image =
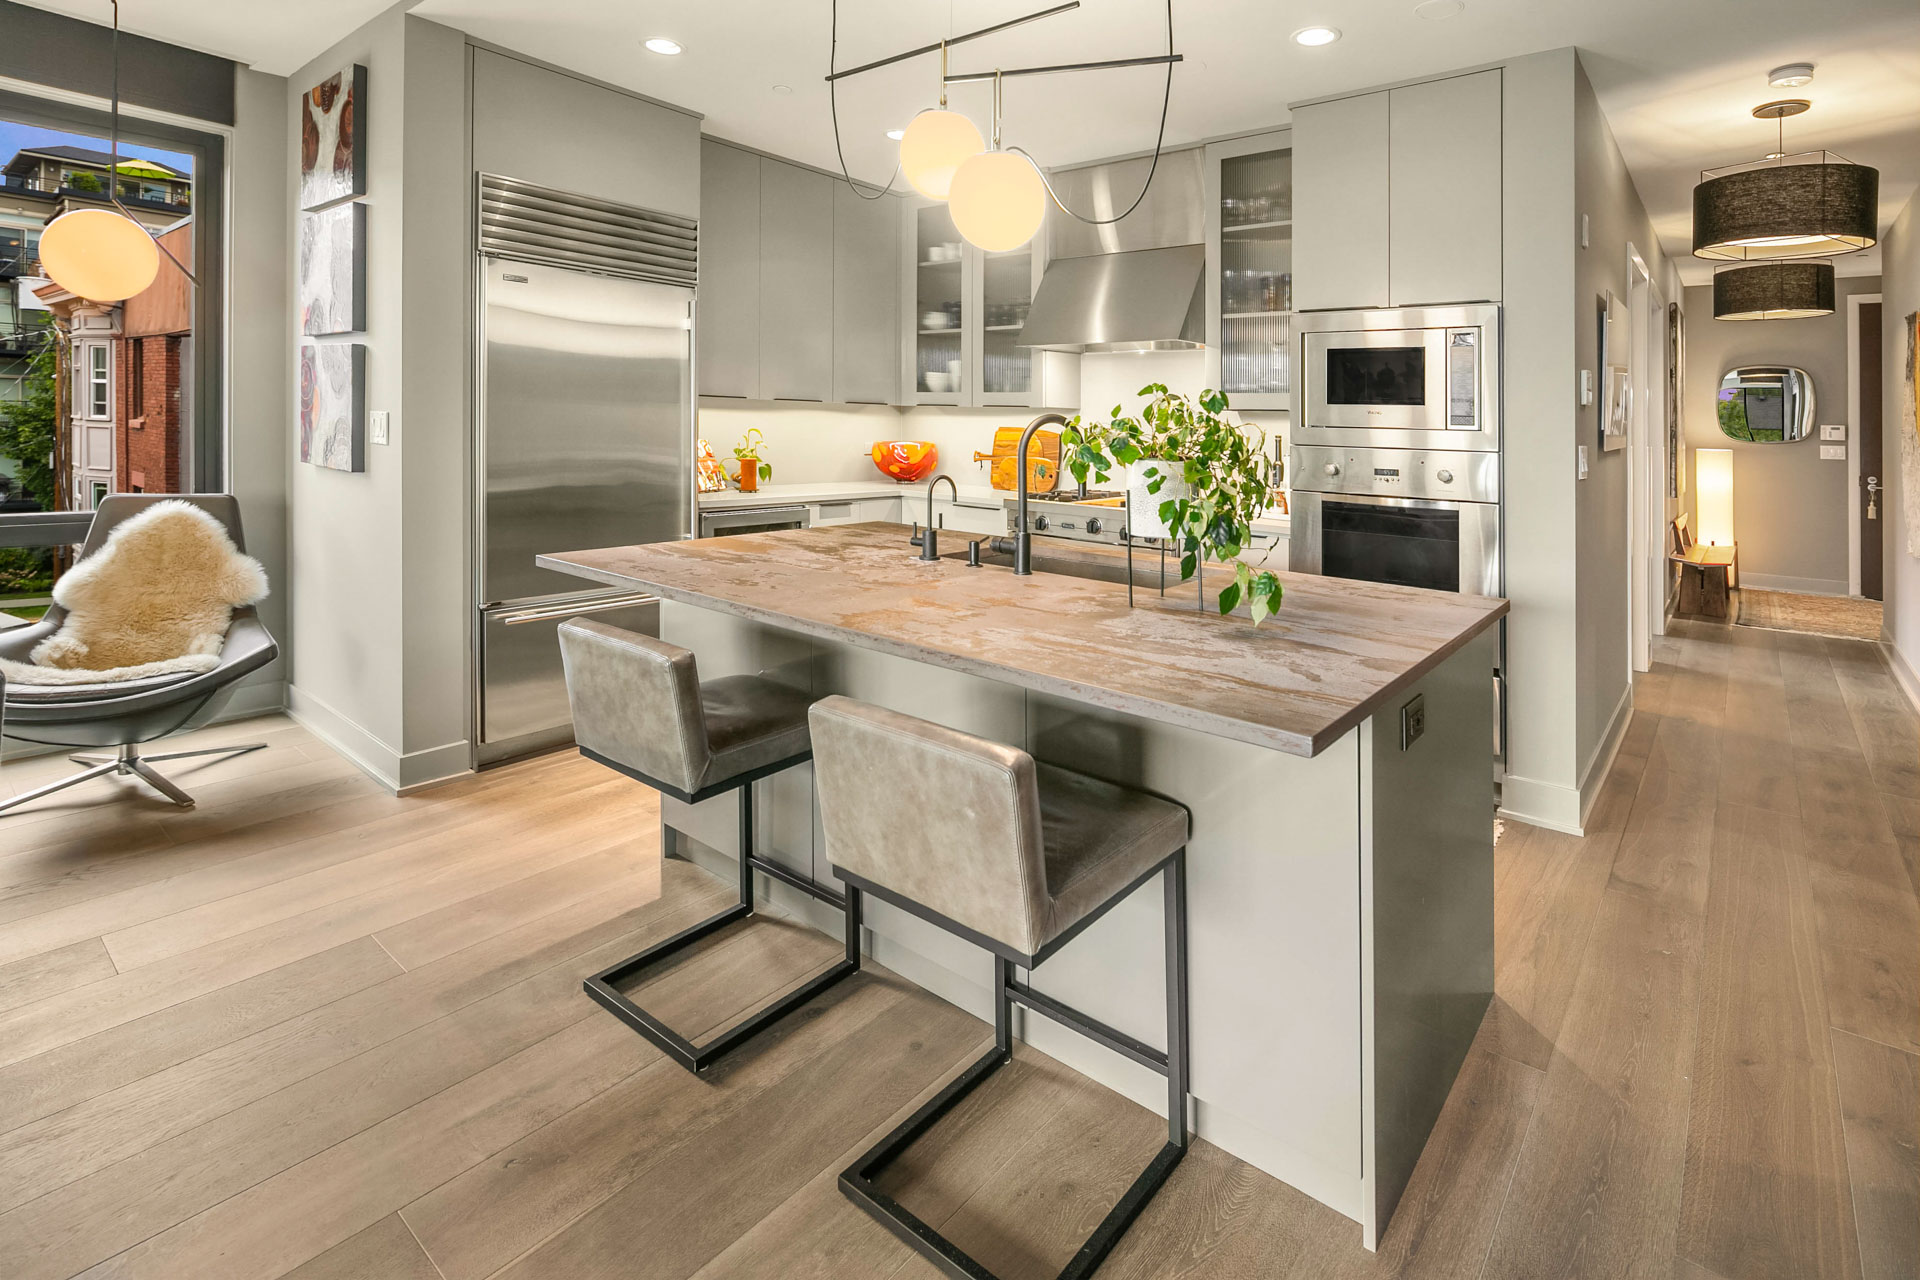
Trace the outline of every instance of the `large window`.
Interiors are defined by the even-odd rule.
[[[87,408],[88,416],[95,419],[107,419],[112,416],[111,395],[111,353],[107,342],[87,344],[87,373],[88,383]]]

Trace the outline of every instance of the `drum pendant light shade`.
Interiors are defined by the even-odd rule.
[[[965,161],[953,177],[949,197],[949,209],[957,230],[966,241],[987,252],[1002,252],[1017,249],[1032,239],[1044,221],[1048,198],[1042,178],[1031,160],[1021,154],[1001,150],[978,153]]]
[[[1879,175],[1872,167],[1825,160],[1808,163],[1788,163],[1739,170],[1704,180],[1693,189],[1693,252],[1697,257],[1735,261],[1790,257],[1833,256],[1871,247],[1876,241]]]
[[[159,267],[159,248],[145,230],[123,214],[112,210],[92,208],[68,211],[48,223],[40,241],[39,253],[43,269],[49,278],[74,295],[99,303],[119,302],[142,292],[154,281]]]
[[[956,170],[964,161],[985,150],[985,142],[977,126],[963,114],[943,109],[929,109],[918,114],[908,125],[900,141],[900,163],[902,174],[916,191],[933,199],[946,200]]]
[[[1713,315],[1718,320],[1751,320],[1808,318],[1832,314],[1835,309],[1835,273],[1831,263],[1794,261],[1757,264],[1720,271],[1713,278]]]

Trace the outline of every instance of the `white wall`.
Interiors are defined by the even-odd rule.
[[[1920,225],[1916,221],[1917,200],[1908,202],[1882,242],[1883,469],[1888,483],[1884,581],[1884,626],[1895,670],[1915,702],[1920,703],[1920,617],[1920,559],[1908,552],[1909,510],[1906,485],[1920,483],[1920,475],[1914,475],[1920,442],[1917,438],[1909,344],[1915,311],[1920,311]]]

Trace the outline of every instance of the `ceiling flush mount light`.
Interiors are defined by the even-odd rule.
[[[1720,320],[1802,319],[1832,314],[1835,309],[1835,271],[1830,262],[1781,261],[1731,268],[1718,272],[1713,278],[1713,315]]]
[[[677,56],[683,52],[683,46],[678,42],[670,38],[662,37],[653,37],[644,41],[644,46],[648,51],[665,56]]]
[[[1341,38],[1342,32],[1335,27],[1315,25],[1302,28],[1293,33],[1292,38],[1295,43],[1308,47],[1321,47],[1335,42]]]
[[[777,96],[790,96],[793,92],[792,87],[784,84],[773,84],[770,91]]]
[[[112,93],[110,104],[111,154],[106,187],[111,209],[87,208],[70,210],[48,223],[40,241],[40,258],[47,277],[71,293],[101,304],[122,301],[144,291],[155,279],[163,251],[192,285],[198,281],[121,203],[118,188],[122,170],[118,149],[119,121],[118,64],[119,0],[113,0]]]
[[[1781,88],[1800,88],[1811,82],[1814,77],[1814,67],[1812,63],[1803,62],[1784,65],[1776,68],[1769,72],[1768,80],[1769,86]]]
[[[1414,6],[1414,13],[1422,19],[1437,21],[1447,20],[1458,16],[1465,8],[1464,0],[1424,0]]]
[[[1693,194],[1693,254],[1703,258],[1737,261],[1793,257],[1829,257],[1871,247],[1877,241],[1878,171],[1824,151],[1787,155],[1782,140],[1769,163],[1705,171]],[[1803,99],[1766,103],[1752,111],[1757,118],[1779,120],[1808,110]]]

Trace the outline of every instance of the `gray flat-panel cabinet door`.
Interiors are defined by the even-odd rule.
[[[1387,306],[1389,298],[1389,105],[1386,91],[1296,108],[1293,113],[1294,304],[1297,311]]]
[[[900,403],[899,368],[899,328],[897,324],[899,200],[889,196],[867,199],[841,182],[834,182],[833,400],[845,403]]]
[[[761,157],[732,147],[703,139],[701,147],[701,192],[698,301],[696,331],[697,385],[701,395],[759,398],[761,215]]]
[[[834,217],[833,180],[828,176],[762,157],[760,183],[760,398],[826,401],[833,397],[834,355]]]
[[[1390,90],[1391,186],[1391,303],[1396,307],[1499,300],[1501,296],[1502,192],[1502,74],[1498,69]]]

